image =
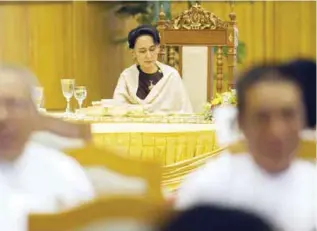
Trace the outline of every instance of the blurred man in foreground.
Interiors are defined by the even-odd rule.
[[[315,197],[315,172],[314,165],[307,161],[296,159],[296,152],[300,139],[300,132],[304,125],[304,114],[301,88],[295,79],[284,74],[280,67],[274,66],[258,66],[241,77],[237,85],[238,105],[238,118],[239,126],[247,141],[248,147],[248,153],[233,155],[229,153],[209,162],[206,166],[189,176],[180,189],[176,204],[179,209],[186,208],[199,203],[208,203],[247,209],[266,218],[280,229],[287,231],[310,231],[314,229]]]
[[[54,211],[58,209],[60,205],[67,207],[71,207],[83,201],[88,200],[94,196],[93,189],[80,165],[74,160],[59,152],[29,140],[31,134],[35,129],[38,117],[36,107],[32,99],[32,91],[37,82],[36,78],[28,71],[18,67],[1,65],[0,68],[0,184],[3,190],[0,190],[1,203],[5,203],[7,205],[0,205],[2,213],[6,214],[10,211],[22,210],[29,211]],[[4,208],[8,208],[7,212]]]

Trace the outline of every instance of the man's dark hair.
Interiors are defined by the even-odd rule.
[[[173,217],[167,223],[162,229],[162,231],[194,231],[198,230],[203,231],[231,231],[235,230],[240,231],[273,231],[272,225],[267,222],[259,217],[250,213],[240,210],[227,208],[223,208],[214,206],[198,206],[182,212]]]
[[[303,96],[303,102],[305,109],[306,119],[306,123],[307,127],[312,129],[316,127],[316,61],[311,60],[307,59],[298,59],[286,64],[281,67],[283,71],[286,75],[293,76],[298,82],[302,90]]]
[[[241,75],[238,80],[236,85],[237,95],[237,105],[239,113],[243,113],[245,109],[246,103],[246,94],[249,89],[255,85],[262,82],[273,82],[271,81],[280,82],[291,82],[301,90],[299,84],[294,76],[290,75],[283,69],[281,65],[276,65],[260,65],[253,68]]]
[[[160,43],[160,38],[158,30],[154,27],[150,25],[141,25],[136,28],[130,31],[128,35],[128,39],[129,47],[130,49],[134,49],[136,41],[140,36],[144,35],[148,35],[152,37],[155,45],[161,44]]]

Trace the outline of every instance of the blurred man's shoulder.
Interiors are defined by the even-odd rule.
[[[250,161],[250,155],[249,155],[246,153],[234,153],[236,154],[231,153],[229,150],[225,150],[221,152],[214,158],[210,158],[207,164],[214,165],[216,164],[220,166],[221,165],[225,167],[228,165],[245,163]]]
[[[237,169],[244,168],[245,164],[249,162],[250,160],[249,155],[248,155],[244,153],[238,154],[234,154],[234,155],[227,151],[224,151],[215,156],[210,157],[207,161],[205,165],[198,169],[194,174],[202,176],[206,176],[208,178],[213,175],[217,177],[217,176],[222,175],[222,176],[231,174],[229,173]]]

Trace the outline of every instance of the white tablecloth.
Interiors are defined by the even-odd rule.
[[[163,133],[186,132],[209,131],[213,131],[216,127],[212,124],[164,124],[144,123],[95,123],[91,125],[92,133],[96,134],[105,133],[119,133],[126,132],[124,133],[140,132]]]

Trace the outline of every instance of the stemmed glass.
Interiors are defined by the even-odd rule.
[[[76,86],[75,88],[74,95],[77,101],[78,101],[79,109],[79,111],[82,107],[83,101],[86,99],[87,95],[87,90],[85,86]]]
[[[63,95],[66,99],[67,103],[67,108],[66,106],[65,114],[68,115],[71,113],[70,105],[70,101],[74,93],[75,83],[75,79],[61,79],[61,82]]]

